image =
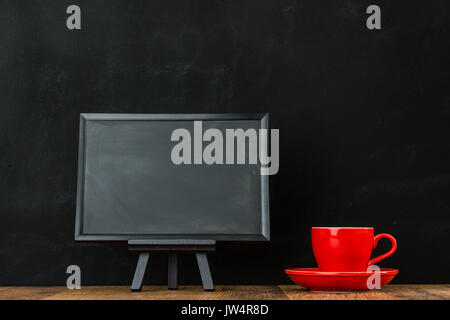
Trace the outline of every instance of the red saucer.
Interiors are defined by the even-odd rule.
[[[366,291],[370,290],[367,285],[368,278],[373,275],[373,272],[320,272],[318,268],[295,268],[285,270],[285,273],[297,284],[315,291],[341,292],[352,291]],[[380,283],[381,287],[387,284],[398,274],[398,270],[394,269],[382,268],[380,270]]]

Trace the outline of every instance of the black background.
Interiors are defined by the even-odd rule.
[[[74,233],[79,112],[135,113],[244,112],[270,112],[270,127],[280,129],[280,172],[270,179],[271,203],[271,243],[220,244],[210,260],[216,284],[289,283],[283,268],[315,266],[310,240],[310,226],[374,226],[376,232],[392,233],[398,240],[398,252],[379,265],[401,269],[395,283],[450,283],[450,249],[450,144],[449,1],[312,1],[275,0],[265,1],[143,1],[92,1],[1,1],[0,10],[0,285],[65,285],[67,265],[76,264],[82,268],[82,284],[130,284],[137,256],[128,252],[124,244],[74,243]],[[201,283],[194,257],[186,254],[180,261],[180,283],[185,284]],[[166,283],[166,259],[163,255],[152,257],[148,283]],[[71,4],[79,4],[82,11],[82,31],[71,31],[66,28],[66,7]],[[371,4],[378,4],[382,10],[382,30],[367,30],[365,9]],[[383,241],[376,253],[388,250],[388,244]]]

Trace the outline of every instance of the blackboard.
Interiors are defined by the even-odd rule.
[[[77,182],[78,129],[80,113],[270,113],[270,127],[280,129],[280,171],[270,178],[270,240],[256,244],[220,242],[210,261],[216,284],[291,284],[283,268],[316,266],[311,247],[310,226],[374,226],[376,232],[390,233],[398,239],[398,251],[380,263],[381,267],[399,268],[400,272],[393,283],[450,283],[450,255],[440,253],[450,252],[450,151],[450,78],[450,0],[370,1],[366,0],[320,1],[267,0],[195,1],[178,0],[130,1],[121,0],[37,1],[0,1],[0,226],[0,285],[66,285],[68,265],[77,264],[82,270],[82,285],[128,284],[136,262],[123,243],[78,243],[74,241]],[[167,257],[153,256],[148,284],[165,284]],[[374,3],[382,9],[382,30],[368,30],[366,8]],[[186,284],[199,284],[198,271],[191,257],[181,257],[187,261],[179,280]],[[81,7],[82,30],[68,30],[66,8],[76,3]],[[374,254],[381,254],[390,246],[382,241]]]
[[[178,142],[172,140],[172,133],[179,128],[193,133],[189,137],[189,142],[200,139],[200,150],[209,143],[203,141],[203,133],[212,128],[223,134],[220,141],[224,159],[225,157],[226,129],[253,132],[255,138],[260,129],[267,129],[268,115],[262,114],[249,115],[207,114],[156,114],[152,115],[110,114],[83,114],[80,118],[80,133],[76,240],[118,240],[163,238],[234,240],[269,240],[268,177],[261,174],[261,165],[249,161],[249,138],[244,138],[245,162],[240,164],[215,163],[209,164],[203,163],[173,163],[172,150]],[[200,132],[195,133],[193,123],[201,124]],[[234,144],[233,152],[237,157],[237,148]]]

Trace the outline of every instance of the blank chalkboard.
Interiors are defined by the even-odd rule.
[[[191,134],[192,147],[206,129],[215,128],[223,132],[223,143],[225,147],[226,129],[256,129],[267,128],[268,114],[174,114],[170,115],[102,114],[82,114],[80,120],[80,130],[77,209],[75,240],[178,239],[253,240],[269,240],[268,177],[260,174],[260,163],[249,164],[248,151],[249,139],[246,139],[246,161],[242,164],[175,164],[171,157],[172,150],[179,141],[172,141],[171,136],[175,129],[187,129]],[[194,121],[201,121],[202,129],[199,136],[194,134]],[[210,142],[201,142],[202,149]]]

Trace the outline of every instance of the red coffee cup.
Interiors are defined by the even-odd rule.
[[[311,232],[313,252],[320,271],[367,271],[367,267],[376,263],[390,256],[395,252],[397,245],[395,238],[393,236],[384,233],[374,236],[374,229],[371,227],[313,227]],[[378,241],[382,238],[386,238],[391,241],[392,247],[389,251],[375,258],[370,259],[373,248],[376,248]]]

